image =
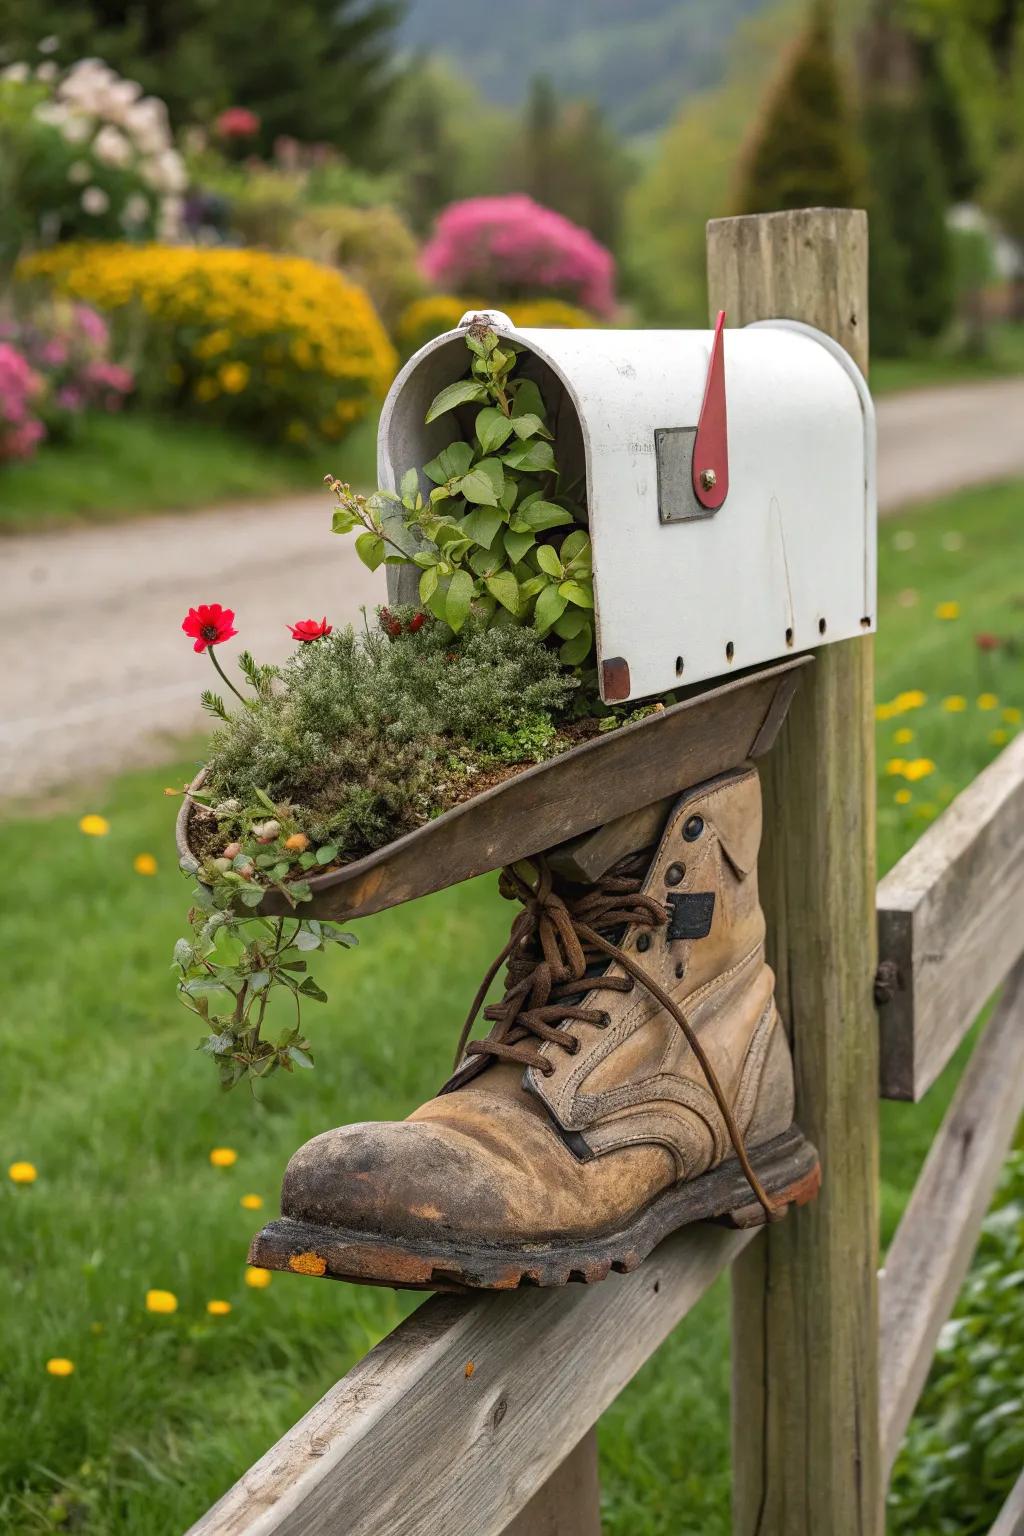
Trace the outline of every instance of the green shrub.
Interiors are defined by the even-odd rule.
[[[411,231],[396,210],[388,205],[369,208],[323,203],[305,208],[288,233],[288,245],[299,254],[339,268],[368,292],[388,330],[393,334],[400,316],[426,289],[418,264],[418,246]]]
[[[950,1322],[943,1329],[932,1370],[894,1470],[889,1498],[890,1531],[896,1536],[977,1536],[988,1531],[1024,1464],[1024,1152],[1018,1150],[1006,1165],[994,1209],[984,1223],[978,1252]]]

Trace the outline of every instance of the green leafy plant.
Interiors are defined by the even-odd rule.
[[[942,1330],[934,1364],[896,1465],[889,1495],[889,1529],[898,1536],[979,1536],[990,1529],[1024,1462],[1024,1238],[1024,1152],[1016,1151],[1005,1166],[995,1206],[984,1222],[978,1251],[950,1322]]]
[[[245,650],[238,658],[240,687],[223,668],[214,650],[236,634],[233,611],[212,603],[192,609],[182,625],[240,707],[229,710],[221,693],[205,690],[202,703],[220,723],[212,739],[205,783],[190,791],[189,852],[181,868],[194,879],[188,933],[174,947],[180,999],[208,1028],[198,1047],[215,1060],[223,1087],[313,1063],[302,1025],[302,1005],[327,998],[307,969],[310,956],[332,944],[351,945],[353,936],[300,914],[310,897],[309,875],[360,856],[424,822],[472,791],[481,774],[546,757],[565,745],[554,722],[566,712],[577,683],[535,630],[520,626],[489,628],[480,614],[470,616],[457,639],[449,628],[410,607],[380,610],[376,630],[335,632],[325,619],[292,626],[300,647],[283,667],[261,665]],[[277,892],[295,916],[269,918],[258,911],[269,889]],[[294,1011],[279,1029],[268,1009],[277,995]]]
[[[515,376],[518,354],[513,344],[501,342],[486,320],[478,319],[467,330],[466,343],[472,357],[468,375],[440,391],[425,416],[428,423],[459,409],[476,405],[471,442],[459,436],[421,469],[431,488],[425,498],[418,469],[407,470],[397,493],[379,490],[367,499],[328,475],[327,482],[339,502],[332,525],[339,534],[357,530],[357,553],[370,570],[384,564],[419,567],[419,599],[426,609],[453,634],[459,634],[472,612],[489,625],[530,625],[540,636],[557,638],[559,660],[570,668],[587,662],[594,648],[592,557],[589,536],[578,524],[583,512],[562,484],[543,398],[535,381]]]

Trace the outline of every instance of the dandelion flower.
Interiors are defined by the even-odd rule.
[[[64,1357],[54,1357],[47,1360],[46,1365],[46,1371],[51,1375],[57,1377],[67,1377],[73,1374],[75,1369],[73,1361]]]
[[[11,1181],[18,1184],[31,1184],[37,1179],[37,1170],[34,1164],[28,1161],[15,1161],[9,1167],[8,1174]]]
[[[1005,745],[1009,739],[1009,732],[1004,728],[997,728],[989,733],[989,741],[992,745],[999,746]]]
[[[237,1160],[238,1154],[236,1150],[226,1147],[216,1147],[210,1151],[209,1158],[210,1163],[215,1167],[227,1168],[233,1166]]]
[[[249,1193],[242,1196],[240,1202],[241,1206],[247,1210],[257,1210],[263,1207],[264,1200],[259,1194]]]
[[[902,776],[906,767],[906,760],[900,757],[896,757],[888,760],[885,766],[885,771],[887,776]]]
[[[900,711],[914,710],[922,707],[927,703],[927,696],[920,688],[900,693],[894,702]]]
[[[977,699],[977,706],[980,710],[989,711],[996,709],[999,705],[999,700],[996,694],[986,692],[979,695]]]
[[[157,872],[157,862],[154,856],[148,853],[140,853],[134,858],[133,867],[136,873],[145,876],[154,876]]]
[[[215,1317],[226,1316],[232,1311],[231,1303],[225,1300],[217,1299],[213,1299],[208,1302],[206,1308],[208,1314]]]
[[[169,1291],[158,1289],[152,1289],[146,1292],[145,1306],[147,1311],[158,1314],[172,1314],[177,1310],[178,1304],[177,1297]]]
[[[903,777],[913,782],[928,776],[935,771],[936,765],[932,760],[925,758],[919,758],[907,762],[903,769]]]
[[[270,1285],[272,1278],[271,1271],[258,1267],[251,1266],[246,1269],[245,1280],[246,1285],[254,1289],[264,1289]]]
[[[875,710],[875,716],[877,720],[884,721],[892,718],[902,712],[897,706],[895,701],[877,704]]]
[[[1002,720],[1008,724],[1020,724],[1024,718],[1024,713],[1019,707],[1013,706],[1007,706],[1002,709],[1001,714]]]
[[[960,614],[960,603],[952,599],[938,603],[934,611],[935,617],[940,620],[950,621],[958,619]]]
[[[942,705],[942,709],[947,712],[952,713],[956,713],[963,712],[967,706],[967,700],[962,696],[958,695],[954,695],[943,698]]]
[[[896,791],[895,796],[895,802],[900,805],[904,805],[909,804],[912,799],[912,793],[910,789],[904,787]]]
[[[88,836],[98,837],[108,835],[110,828],[109,822],[100,815],[91,813],[83,816],[78,823],[80,832]]]
[[[909,728],[905,727],[895,731],[893,739],[897,745],[906,745],[913,741],[915,732]]]

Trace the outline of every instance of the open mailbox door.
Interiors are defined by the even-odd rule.
[[[504,314],[489,311],[496,332],[522,350],[519,373],[535,379],[543,394],[564,475],[585,477],[589,530],[593,548],[597,656],[602,696],[608,703],[644,698],[875,629],[876,616],[875,414],[866,383],[850,357],[829,336],[785,319],[732,330],[665,331],[516,329]],[[425,346],[401,370],[384,404],[378,441],[379,484],[395,490],[404,472],[429,460],[452,439],[451,417],[423,424],[433,396],[466,372],[463,333],[471,314],[457,328]],[[388,571],[391,600],[415,600],[415,574]]]

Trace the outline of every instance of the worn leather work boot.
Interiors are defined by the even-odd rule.
[[[509,960],[505,997],[485,1011],[492,1032],[469,1046],[441,1093],[402,1122],[357,1124],[320,1134],[294,1154],[283,1181],[282,1216],[255,1239],[249,1259],[259,1265],[395,1286],[452,1289],[591,1281],[634,1268],[668,1232],[695,1219],[726,1218],[743,1225],[772,1218],[815,1195],[820,1179],[817,1155],[793,1123],[793,1076],[789,1044],[775,1005],[773,974],[765,961],[756,868],[761,831],[761,794],[756,769],[747,767],[685,792],[672,806],[657,845],[622,858],[589,884],[573,883],[543,859],[502,872],[502,889],[524,903],[508,942],[480,989],[462,1039],[503,961]]]

